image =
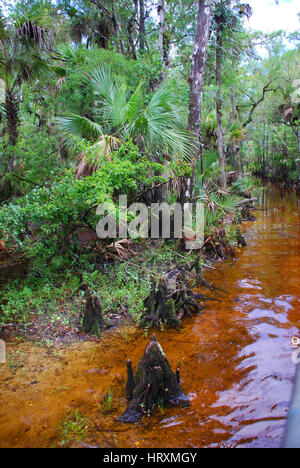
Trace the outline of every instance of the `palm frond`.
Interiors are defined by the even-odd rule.
[[[130,124],[134,122],[138,119],[143,115],[144,103],[145,105],[144,97],[142,91],[142,84],[141,82],[130,98],[127,104],[127,115],[128,123]]]
[[[31,47],[33,44],[40,49],[46,48],[48,49],[52,49],[52,32],[49,26],[50,24],[50,19],[48,7],[45,1],[41,1],[31,6],[32,7],[24,14],[15,18],[15,34],[22,42],[25,47]]]
[[[113,129],[121,128],[126,123],[127,119],[127,104],[126,97],[127,87],[125,83],[121,83],[120,85],[114,85],[111,89],[110,95],[102,101],[102,105],[100,109],[100,114],[105,122]]]
[[[111,153],[121,145],[121,141],[111,135],[102,135],[100,139],[96,143],[90,147],[88,151],[83,151],[77,156],[78,162],[79,160],[76,170],[76,174],[78,178],[92,175],[96,171],[101,167],[101,165],[105,159],[111,161]]]
[[[138,142],[147,151],[157,156],[166,156],[190,161],[194,158],[196,145],[194,135],[186,131],[186,123],[180,97],[175,93],[174,86],[171,82],[163,83],[159,89],[154,93],[147,107],[145,109],[145,101],[142,90],[141,82],[128,100],[127,93],[127,87],[124,78],[113,76],[109,66],[102,64],[89,73],[84,74],[85,85],[91,86],[95,94],[95,105],[94,114],[97,122],[103,122],[103,127],[85,118],[78,116],[70,116],[59,119],[59,126],[64,132],[87,138],[98,137],[104,134],[112,133]]]
[[[85,73],[85,80],[86,84],[91,84],[94,92],[96,96],[103,98],[103,97],[107,100],[112,99],[114,94],[113,89],[114,85],[114,81],[112,75],[111,68],[108,66],[102,64],[89,73]]]
[[[70,113],[69,115],[62,117],[58,117],[56,120],[56,124],[59,129],[66,135],[70,134],[79,137],[89,139],[101,136],[104,134],[103,129],[101,125],[85,117]]]

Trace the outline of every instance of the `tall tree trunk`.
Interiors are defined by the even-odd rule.
[[[266,133],[266,148],[265,165],[266,169],[268,169],[269,159],[269,131],[267,126]]]
[[[191,199],[193,195],[196,173],[199,160],[201,161],[201,169],[203,174],[203,154],[201,129],[202,119],[202,105],[207,53],[212,10],[212,0],[198,0],[198,9],[194,47],[191,62],[190,87],[190,94],[189,115],[188,130],[194,133],[197,139],[197,147],[193,165],[193,171],[192,178],[187,181],[183,197],[187,200]]]
[[[160,0],[159,4],[158,4],[159,26],[159,46],[164,66],[167,69],[169,65],[169,60],[170,42],[169,38],[166,32],[166,1],[164,0]]]
[[[300,156],[300,130],[297,130],[296,133],[297,140],[298,146],[298,152]],[[300,163],[298,160],[297,164],[298,174],[298,183],[300,183]]]
[[[165,0],[160,0],[159,4],[158,5],[159,25],[159,46],[161,53],[163,59],[164,53],[164,43],[165,23]]]
[[[130,56],[135,60],[137,59],[136,50],[136,49],[133,36],[135,28],[135,23],[137,15],[138,9],[138,0],[134,0],[134,10],[132,16],[129,18],[127,26],[127,31],[129,46],[130,52]]]
[[[232,117],[233,121],[236,121],[237,119],[237,113],[236,98],[235,89],[235,85],[232,85],[231,90],[231,97],[232,113]]]
[[[297,133],[298,149],[299,154],[300,152],[300,130],[299,130],[295,133]]]
[[[227,187],[226,174],[226,167],[224,145],[224,137],[222,119],[222,92],[221,88],[222,84],[222,67],[223,47],[223,43],[222,34],[223,28],[219,27],[217,31],[217,38],[216,61],[216,72],[217,94],[216,101],[217,123],[218,151],[219,155],[219,159],[221,171],[221,188],[225,191]]]
[[[241,145],[241,141],[237,140],[233,142],[232,147],[234,163],[235,168],[237,163],[239,173],[242,174],[243,172],[242,162]],[[236,101],[235,85],[232,85],[231,90],[231,98],[232,114],[232,118],[233,122],[237,122],[238,115]]]
[[[240,144],[239,142],[235,142],[234,145],[234,151],[235,159],[237,163],[238,169],[239,174],[243,174],[242,157],[241,151]]]
[[[15,146],[17,142],[18,136],[19,114],[19,99],[13,91],[14,90],[7,89],[5,97],[5,110],[7,122],[8,136],[8,141],[10,146]],[[12,172],[13,170],[15,159],[14,155],[11,155],[7,163],[8,172]]]
[[[113,35],[115,36],[115,39],[117,43],[118,52],[124,54],[124,52],[122,40],[120,36],[120,28],[116,17],[115,10],[114,1],[112,1],[112,10],[111,19]]]
[[[144,51],[145,49],[145,0],[139,0],[139,8],[140,12],[139,25],[139,43],[140,51]]]

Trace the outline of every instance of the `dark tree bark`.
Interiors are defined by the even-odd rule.
[[[100,301],[98,297],[93,295],[88,287],[84,284],[84,288],[86,292],[86,304],[84,313],[83,326],[83,332],[89,334],[94,334],[99,335],[100,331],[104,329],[105,325],[102,313],[102,309]]]
[[[7,90],[5,98],[5,110],[7,121],[7,125],[9,140],[9,145],[15,146],[18,136],[19,112],[19,100],[11,90]]]
[[[19,115],[19,98],[12,90],[8,89],[5,96],[5,112],[7,121],[8,139],[9,145],[14,146],[16,145],[18,137]],[[15,160],[15,156],[11,155],[7,163],[8,172],[10,173],[13,171]]]
[[[180,387],[180,378],[179,369],[176,370],[176,374],[173,372],[161,346],[154,334],[145,350],[143,357],[138,365],[135,377],[133,375],[131,361],[127,362],[128,381],[126,388],[126,393],[131,402],[123,414],[118,420],[127,423],[137,423],[145,415],[150,415],[155,408],[176,406],[186,407],[190,404],[189,400]]]
[[[182,202],[192,199],[194,188],[196,168],[200,159],[202,170],[203,172],[203,163],[202,140],[201,130],[202,116],[202,105],[207,53],[212,9],[212,0],[198,0],[198,8],[196,28],[195,39],[191,63],[190,86],[190,94],[189,115],[188,130],[194,133],[197,139],[197,147],[193,165],[193,173],[192,178],[186,181],[184,189],[182,190],[183,196]]]
[[[158,6],[159,24],[159,46],[164,66],[167,69],[169,66],[170,39],[166,29],[166,1],[164,0],[160,0],[160,2]]]
[[[139,45],[140,51],[144,51],[145,49],[145,32],[146,34],[145,25],[145,0],[139,0],[139,26]]]
[[[133,36],[135,31],[135,25],[138,9],[138,0],[134,0],[134,10],[131,17],[129,18],[127,26],[127,32],[129,45],[130,53],[131,57],[135,60],[137,59],[136,50],[136,48]]]
[[[111,16],[112,28],[113,34],[116,40],[117,44],[118,52],[124,54],[123,44],[120,35],[120,29],[119,24],[116,17],[115,10],[114,1],[112,1],[112,12]]]

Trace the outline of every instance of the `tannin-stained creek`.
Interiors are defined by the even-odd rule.
[[[0,447],[54,447],[59,445],[58,425],[68,412],[78,410],[87,420],[87,437],[83,440],[90,445],[102,447],[177,447],[279,447],[282,442],[292,393],[296,367],[292,360],[291,338],[299,333],[300,323],[300,200],[295,193],[269,187],[258,201],[257,221],[242,226],[249,247],[240,250],[236,259],[216,265],[214,270],[206,271],[206,278],[226,292],[219,296],[220,301],[207,302],[204,314],[185,321],[182,331],[164,330],[156,333],[173,369],[180,367],[183,391],[189,396],[191,404],[188,408],[163,408],[150,417],[144,417],[139,424],[127,425],[116,421],[126,407],[125,389],[126,377],[126,360],[130,358],[135,368],[149,339],[142,330],[129,327],[104,335],[100,343],[84,342],[49,349],[30,342],[7,343],[8,352],[14,351],[17,359],[22,359],[22,365],[12,369],[7,366],[0,367]],[[112,409],[106,414],[100,411],[96,403],[105,395],[109,388],[113,390]]]

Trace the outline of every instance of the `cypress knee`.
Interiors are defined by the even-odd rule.
[[[179,381],[179,370],[174,374],[164,352],[155,335],[153,335],[145,350],[144,354],[137,368],[134,380],[134,391],[133,396],[129,405],[123,414],[117,420],[128,423],[133,423],[137,422],[145,415],[150,415],[155,408],[162,405],[166,407],[175,406],[185,407],[189,405],[189,399],[181,389]],[[132,373],[131,361],[127,361],[128,380],[126,388],[127,395],[131,394],[132,388],[131,384],[133,381],[131,371]]]

